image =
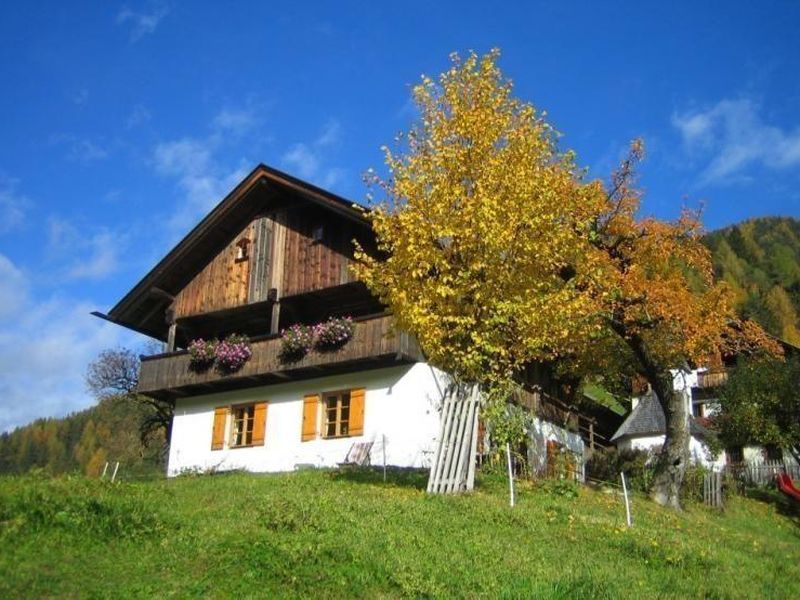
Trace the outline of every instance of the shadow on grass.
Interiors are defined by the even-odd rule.
[[[382,467],[366,467],[346,466],[330,472],[331,480],[343,480],[361,484],[380,485],[390,485],[400,487],[405,487],[423,490],[427,487],[428,469],[420,469],[396,467],[386,467],[386,479],[384,483],[384,472]]]
[[[750,488],[745,491],[744,495],[749,498],[762,502],[773,505],[776,509],[778,513],[789,518],[800,528],[800,504],[786,496],[778,490],[773,488]]]

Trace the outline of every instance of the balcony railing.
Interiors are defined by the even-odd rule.
[[[231,374],[223,374],[212,368],[204,372],[197,372],[191,369],[188,352],[184,350],[173,353],[142,357],[138,391],[147,395],[162,397],[174,397],[281,382],[349,371],[424,360],[416,340],[406,332],[393,330],[392,316],[384,315],[355,321],[353,338],[339,350],[328,352],[313,351],[297,362],[285,362],[280,359],[281,341],[279,337],[274,336],[251,339],[252,356],[238,372]]]
[[[712,388],[724,385],[728,379],[728,374],[727,370],[717,370],[717,369],[698,373],[698,388]]]

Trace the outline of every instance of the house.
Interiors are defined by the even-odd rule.
[[[695,369],[691,371],[673,371],[673,389],[681,393],[685,399],[690,433],[690,457],[692,462],[710,469],[720,470],[729,465],[747,465],[756,466],[772,461],[785,462],[788,457],[784,457],[780,448],[765,448],[754,446],[727,448],[714,455],[710,448],[709,441],[712,434],[705,425],[721,412],[718,396],[719,389],[727,382],[730,366],[724,367]],[[633,399],[631,412],[611,438],[618,449],[623,450],[631,449],[657,451],[663,446],[666,428],[664,412],[654,392],[650,389],[642,395]],[[782,342],[786,351],[795,351]]]
[[[142,357],[138,392],[175,403],[167,474],[198,470],[286,471],[303,465],[334,466],[343,461],[355,443],[371,443],[372,461],[407,467],[429,466],[440,429],[439,412],[448,377],[428,364],[413,336],[394,328],[391,314],[349,271],[355,239],[368,252],[377,253],[374,235],[362,209],[333,194],[261,164],[237,186],[105,315],[96,315],[165,343],[164,353]],[[324,352],[313,350],[291,361],[282,356],[281,332],[296,324],[313,325],[344,315],[353,319],[352,337],[341,348]],[[249,336],[250,358],[235,372],[196,368],[187,349],[193,340],[221,339],[233,333]],[[536,388],[530,387],[527,405],[534,413],[550,415],[535,420],[537,441],[555,440],[581,454],[583,441],[565,426],[570,417]]]
[[[634,405],[632,411],[611,438],[618,449],[623,450],[637,450],[656,451],[660,450],[664,442],[666,429],[664,412],[654,392],[650,390],[642,396],[634,399]],[[689,424],[690,440],[689,449],[692,462],[708,468],[720,468],[725,465],[724,453],[716,458],[712,453],[708,444],[710,433],[695,416],[689,416]]]

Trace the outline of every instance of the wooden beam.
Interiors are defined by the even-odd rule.
[[[175,351],[175,345],[177,325],[174,321],[169,325],[167,344],[167,352],[171,353]]]
[[[174,299],[173,295],[158,287],[154,286],[150,288],[149,293],[151,296],[167,300],[171,303]]]
[[[279,333],[280,314],[280,310],[281,306],[280,302],[275,302],[272,306],[270,324],[270,334],[275,335]]]

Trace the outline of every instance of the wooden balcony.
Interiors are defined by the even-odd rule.
[[[145,395],[162,398],[172,398],[305,379],[353,371],[423,361],[423,356],[415,339],[405,332],[392,330],[393,320],[391,316],[382,316],[355,320],[353,338],[341,349],[331,352],[313,351],[297,362],[287,363],[279,359],[281,344],[280,336],[267,336],[251,339],[252,357],[238,372],[226,375],[212,368],[199,374],[190,368],[188,352],[184,350],[172,353],[142,357],[138,391]]]
[[[698,388],[715,388],[724,385],[728,379],[728,371],[723,369],[716,369],[698,373]]]

